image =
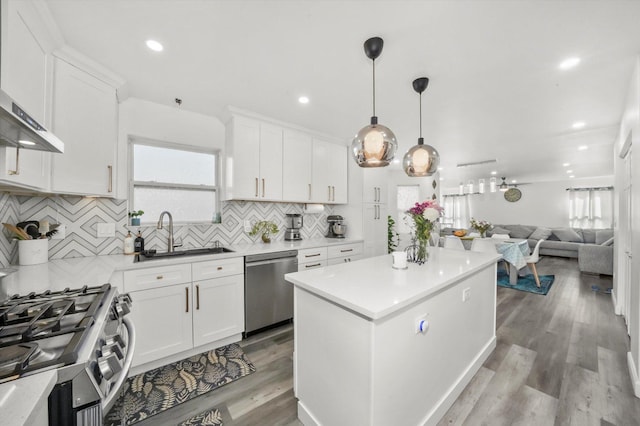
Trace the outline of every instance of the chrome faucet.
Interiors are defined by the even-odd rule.
[[[173,219],[171,214],[167,211],[163,211],[160,215],[157,225],[157,229],[163,229],[163,220],[165,215],[169,216],[169,225],[168,248],[168,252],[174,252],[175,244],[174,246],[173,223]]]

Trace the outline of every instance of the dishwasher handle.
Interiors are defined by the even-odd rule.
[[[286,257],[273,259],[254,262],[247,262],[246,265],[247,268],[260,266],[265,265],[271,265],[281,263],[290,263],[293,259],[297,265],[297,256],[293,256],[291,257]]]
[[[268,253],[264,253],[252,255],[245,256],[245,264],[248,266],[257,264],[266,261],[273,262],[282,259],[289,259],[293,257],[297,257],[299,251],[295,250],[289,250],[285,251]]]

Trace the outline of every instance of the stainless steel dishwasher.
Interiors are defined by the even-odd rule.
[[[245,336],[263,328],[293,319],[293,285],[285,281],[284,274],[297,271],[297,249],[278,252],[245,256]]]

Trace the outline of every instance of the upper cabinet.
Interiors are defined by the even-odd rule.
[[[246,117],[234,116],[227,125],[227,134],[226,149],[227,163],[226,196],[230,199],[271,201],[282,201],[282,170],[283,130],[279,127]]]
[[[53,192],[59,193],[113,197],[115,187],[118,128],[118,109],[116,89],[90,74],[56,57],[54,75],[53,108],[53,131],[65,144],[65,151],[63,155],[54,155],[52,159],[52,169],[51,188]]]
[[[387,204],[387,183],[389,176],[387,168],[362,168],[363,176],[363,203],[378,203]]]
[[[313,139],[313,163],[312,172],[313,178],[312,189],[312,202],[332,204],[346,204],[348,199],[347,182],[347,147],[318,139]]]
[[[226,199],[243,200],[276,201],[307,203],[343,204],[348,202],[347,193],[347,150],[345,146],[316,138],[312,132],[245,113],[233,109],[231,118],[226,126]]]
[[[53,43],[46,31],[46,27],[31,2],[13,1],[1,1],[0,86],[25,110],[41,125],[46,128],[50,128],[50,101],[51,71]],[[7,147],[0,147],[0,182],[15,186],[47,190],[49,185],[49,158],[52,154],[45,152]]]

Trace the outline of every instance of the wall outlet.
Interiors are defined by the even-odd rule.
[[[469,300],[470,298],[470,288],[466,288],[463,290],[462,297],[462,301],[465,302]]]
[[[63,224],[59,224],[54,227],[53,224],[50,229],[56,229],[57,231],[56,233],[51,236],[51,240],[61,240],[65,238],[66,234],[66,226]]]
[[[104,238],[115,237],[115,223],[97,223],[97,237],[100,238]]]
[[[251,231],[251,225],[249,220],[244,220],[244,231],[248,233]]]

